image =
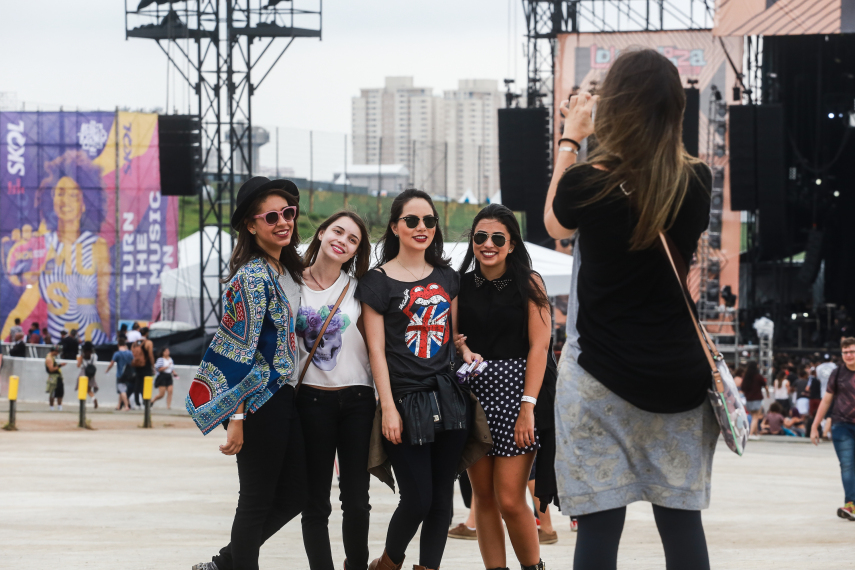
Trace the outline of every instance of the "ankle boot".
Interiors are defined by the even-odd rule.
[[[403,560],[399,563],[394,563],[388,556],[385,549],[381,557],[381,558],[373,560],[368,566],[368,570],[401,570],[403,564]]]
[[[487,569],[490,570],[509,570],[509,568],[503,567],[499,567],[492,569]]]
[[[541,558],[538,563],[538,564],[530,566],[525,566],[521,564],[521,569],[524,570],[545,570],[545,565]]]

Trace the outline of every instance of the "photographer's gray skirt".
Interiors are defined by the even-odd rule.
[[[660,414],[643,411],[617,396],[583,369],[568,355],[560,360],[555,409],[556,435],[556,453],[555,466],[561,510],[564,515],[582,515],[622,507],[637,501],[645,501],[668,508],[691,510],[701,510],[709,506],[712,460],[720,430],[709,402],[691,411],[673,414]]]

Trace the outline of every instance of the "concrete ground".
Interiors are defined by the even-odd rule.
[[[208,559],[228,539],[238,491],[235,459],[220,455],[217,448],[225,439],[222,431],[203,437],[182,410],[167,411],[155,406],[154,429],[142,430],[142,414],[88,410],[93,430],[77,429],[76,401],[62,412],[48,412],[43,404],[22,405],[17,419],[20,431],[0,433],[0,569],[188,569],[194,563]],[[780,441],[751,441],[745,457],[739,458],[720,445],[714,463],[712,503],[704,518],[713,568],[828,570],[855,568],[851,546],[855,543],[855,524],[835,517],[843,498],[836,457],[830,443],[816,446]],[[664,559],[649,504],[630,505],[620,553],[619,568],[664,568]],[[298,520],[289,524],[262,549],[261,568],[308,569]],[[371,556],[381,554],[386,528],[397,499],[384,484],[372,485]],[[570,532],[568,519],[553,513],[560,542],[541,548],[546,567],[571,569],[576,534]],[[476,541],[449,540],[442,566],[445,570],[483,568]],[[344,558],[340,537],[341,518],[334,487],[331,526],[332,550],[337,563]],[[463,519],[466,512],[458,495],[455,504],[455,524]],[[409,550],[406,568],[418,561],[416,540]],[[4,424],[7,402],[1,401],[0,408]],[[512,553],[507,566],[516,568]]]

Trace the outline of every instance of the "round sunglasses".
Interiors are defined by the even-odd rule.
[[[422,218],[413,215],[410,215],[399,218],[398,220],[404,220],[408,228],[414,229],[419,225],[419,221],[423,221],[426,228],[429,229],[435,228],[438,222],[438,217],[430,215]]]
[[[483,245],[489,237],[492,241],[492,242],[496,247],[500,248],[504,246],[507,240],[506,236],[504,234],[500,233],[489,234],[483,231],[479,231],[474,234],[473,239],[474,243],[478,245]]]
[[[254,216],[254,218],[262,218],[267,224],[271,226],[275,225],[279,222],[280,218],[284,221],[292,221],[295,219],[297,210],[296,206],[289,206],[279,210],[273,210],[260,214]]]

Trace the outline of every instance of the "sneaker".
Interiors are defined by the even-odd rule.
[[[50,411],[54,411],[55,410],[54,406],[50,406]]]
[[[475,529],[469,529],[465,524],[461,523],[455,527],[448,531],[448,537],[450,538],[470,540],[477,540],[477,534]]]
[[[578,520],[575,518],[571,518],[571,531],[574,532],[578,532]]]
[[[855,521],[855,503],[850,501],[846,503],[843,507],[839,508],[837,512],[838,517],[851,521]]]
[[[554,531],[550,533],[545,532],[541,529],[538,529],[538,536],[540,544],[553,544],[558,542],[558,537],[557,532]]]
[[[760,436],[758,435],[749,435],[748,438],[748,440],[760,440]]]
[[[218,570],[218,568],[214,562],[204,562],[193,565],[191,570]]]
[[[62,411],[62,406],[60,405],[57,407],[58,411]]]

